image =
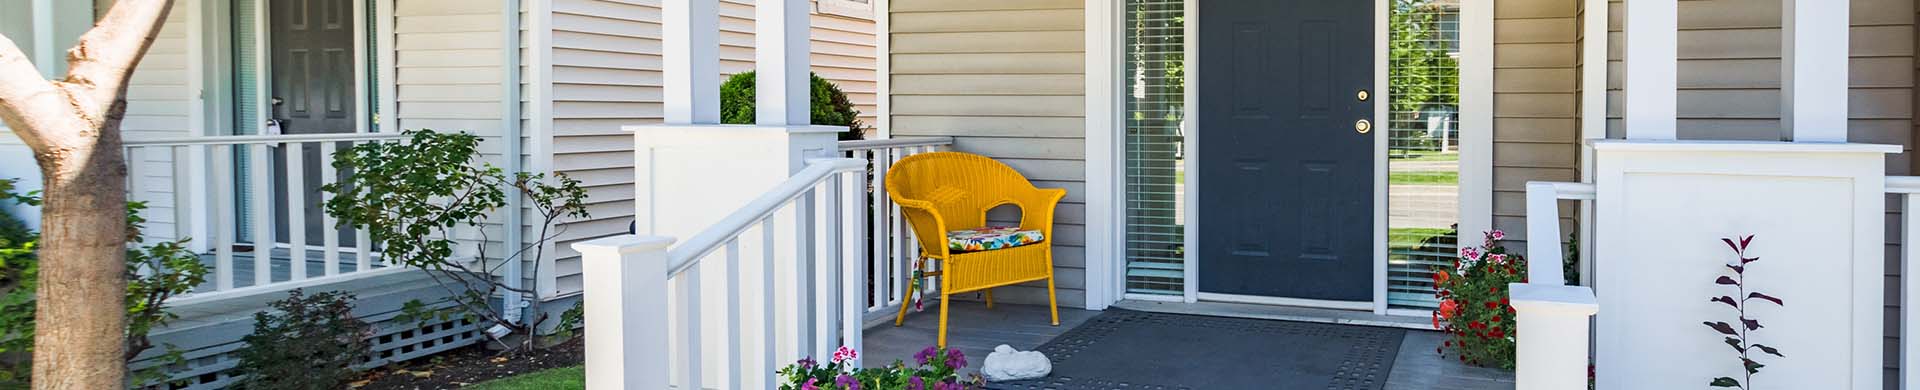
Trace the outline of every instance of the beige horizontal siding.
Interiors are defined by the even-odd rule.
[[[1529,181],[1575,181],[1579,180],[1578,138],[1579,131],[1578,56],[1580,7],[1578,1],[1524,0],[1496,2],[1494,8],[1494,50],[1493,227],[1509,232],[1505,244],[1512,250],[1523,250],[1531,238],[1525,234],[1524,184]],[[1563,208],[1565,231],[1572,232],[1573,208]]]
[[[625,232],[633,216],[632,137],[620,130],[622,126],[661,123],[663,116],[660,0],[555,0],[552,5],[552,127],[543,142],[549,142],[550,170],[580,180],[589,193],[590,218],[565,220],[564,233],[554,247],[557,294],[564,295],[580,291],[579,258],[566,244],[581,240]],[[877,79],[875,53],[875,26],[871,20],[816,13],[811,18],[812,71],[839,86],[862,113],[861,120],[869,126],[876,124]],[[720,3],[720,35],[721,77],[754,69],[754,9],[751,1],[729,0]],[[530,238],[539,232],[528,231]]]
[[[1057,210],[1055,249],[1056,282],[1062,306],[1084,305],[1086,220],[1085,199],[1085,142],[1084,11],[1079,0],[894,0],[891,5],[891,130],[895,136],[954,136],[955,150],[986,155],[1007,163],[1043,187],[1068,188],[1069,196]],[[997,300],[1027,303],[1046,303],[1045,284],[1036,283],[996,289]],[[1017,214],[999,210],[989,216],[995,223],[1017,223]]]
[[[504,74],[502,70],[504,42],[500,3],[462,0],[394,0],[394,75],[396,112],[380,114],[391,115],[398,128],[408,130],[431,129],[443,132],[464,131],[481,137],[480,161],[497,166],[505,166],[504,128],[501,124]],[[464,229],[456,233],[457,238],[473,243],[485,240],[486,252],[492,261],[508,252],[503,241],[504,217],[493,216],[479,229]]]
[[[193,135],[190,112],[194,96],[188,85],[188,25],[190,17],[185,2],[176,2],[150,48],[137,66],[128,85],[126,114],[121,126],[123,136],[127,141]],[[129,201],[148,201],[148,209],[142,212],[147,221],[143,226],[143,233],[152,238],[169,240],[184,235],[185,224],[181,223],[185,199],[175,178],[184,176],[176,172],[176,154],[167,151],[142,149],[127,157],[133,175]]]

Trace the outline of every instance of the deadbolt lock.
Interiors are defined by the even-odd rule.
[[[1362,89],[1357,92],[1356,96],[1359,101],[1364,102],[1369,100],[1371,96],[1369,90]]]
[[[1371,122],[1366,119],[1362,119],[1355,122],[1354,128],[1356,132],[1363,134],[1369,133],[1371,129]]]

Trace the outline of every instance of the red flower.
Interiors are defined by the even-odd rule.
[[[1476,329],[1474,330],[1482,329],[1484,325],[1481,322],[1477,321],[1472,321],[1469,325],[1470,330],[1471,329]]]
[[[1489,292],[1493,294],[1498,294],[1499,292],[1499,287],[1497,286],[1493,286],[1489,287]]]
[[[1493,338],[1505,338],[1505,332],[1497,328],[1491,329],[1491,334]]]
[[[1494,309],[1498,307],[1497,303],[1491,302],[1486,302],[1485,307],[1489,309]]]
[[[1458,304],[1453,300],[1446,300],[1441,303],[1439,307],[1438,314],[1439,318],[1452,318],[1458,311]]]
[[[1436,284],[1444,284],[1449,280],[1450,276],[1447,272],[1435,272],[1432,277]]]
[[[1502,317],[1497,315],[1491,319],[1491,321],[1496,322],[1500,322],[1502,321]]]

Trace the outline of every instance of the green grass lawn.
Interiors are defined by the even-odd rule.
[[[1393,228],[1389,230],[1389,244],[1390,248],[1411,248],[1417,246],[1429,237],[1445,235],[1452,232],[1450,229],[1436,228]]]
[[[470,389],[493,390],[534,390],[557,389],[585,389],[584,366],[559,368],[536,372],[484,382],[466,387]]]
[[[1401,172],[1391,172],[1389,176],[1389,183],[1393,185],[1458,185],[1458,173],[1453,171],[1403,171]]]

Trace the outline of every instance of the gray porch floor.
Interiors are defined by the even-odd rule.
[[[1006,344],[1021,350],[1032,349],[1099,314],[1095,311],[1061,308],[1061,326],[1049,326],[1047,307],[1039,306],[1002,304],[989,311],[981,302],[956,302],[949,315],[948,346],[964,351],[970,363],[962,372],[972,374],[994,346]],[[1442,333],[1430,331],[1408,331],[1385,389],[1457,390],[1514,389],[1512,372],[1469,366],[1443,358],[1434,352],[1443,339]],[[863,343],[864,361],[870,366],[890,363],[895,360],[911,361],[913,354],[935,343],[938,317],[937,303],[929,303],[924,312],[910,313],[904,326],[895,328],[890,321],[867,330]],[[1137,310],[1146,307],[1128,307]]]

